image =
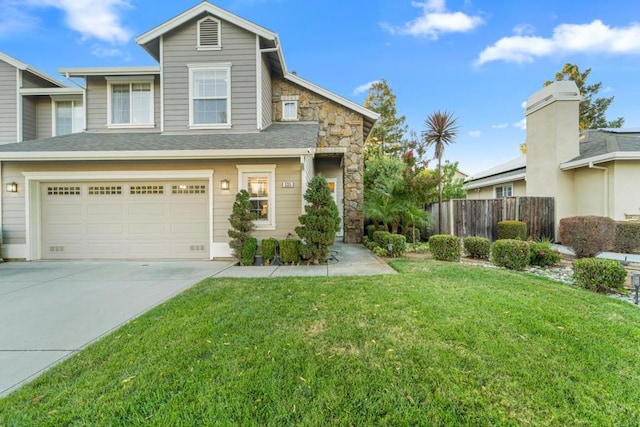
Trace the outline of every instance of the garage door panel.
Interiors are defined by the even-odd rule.
[[[121,201],[118,203],[114,203],[111,201],[102,203],[94,202],[94,201],[87,204],[87,215],[91,216],[98,215],[123,215],[124,211],[123,202]]]
[[[42,224],[41,228],[42,256],[48,259],[73,259],[178,258],[207,259],[209,251],[209,205],[206,182],[187,182],[187,190],[173,192],[172,188],[178,188],[179,184],[169,182],[161,183],[144,183],[132,181],[115,183],[66,183],[42,184]]]

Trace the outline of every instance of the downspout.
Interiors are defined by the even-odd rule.
[[[589,162],[589,169],[595,169],[604,171],[604,192],[603,190],[604,204],[603,214],[605,217],[609,217],[609,196],[608,194],[609,170],[607,167],[595,166],[593,162]]]

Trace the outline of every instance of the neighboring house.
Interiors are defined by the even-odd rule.
[[[486,199],[522,196],[526,195],[525,181],[526,167],[526,156],[523,155],[515,159],[501,164],[466,178],[464,187],[467,192],[467,199]]]
[[[579,105],[581,98],[578,88],[572,80],[553,83],[530,97],[526,107],[527,131],[527,155],[478,174],[467,179],[465,186],[468,190],[468,198],[495,198],[510,192],[512,196],[555,197],[556,236],[560,218],[578,215],[592,215],[607,216],[617,220],[638,219],[640,215],[640,155],[640,130],[602,129],[579,132]]]
[[[249,190],[257,219],[256,238],[293,236],[304,205],[303,195],[312,176],[321,173],[328,179],[343,219],[343,241],[360,243],[363,229],[363,144],[379,115],[288,72],[277,34],[204,1],[135,39],[159,64],[155,66],[100,68],[64,68],[59,71],[69,80],[82,83],[82,88],[71,88],[5,55],[0,56],[0,155],[1,181],[0,216],[3,257],[12,259],[209,258],[229,256],[228,220],[236,193],[241,189]]]

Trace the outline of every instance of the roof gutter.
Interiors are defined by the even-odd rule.
[[[296,148],[294,149],[275,149],[243,150],[228,149],[220,150],[151,150],[129,151],[75,151],[53,152],[0,152],[0,160],[5,161],[66,161],[117,160],[188,160],[201,159],[276,158],[297,158],[301,156],[315,155],[316,148]]]
[[[565,162],[560,165],[560,170],[568,170],[583,167],[592,167],[589,165],[619,160],[640,160],[640,151],[617,151],[619,152],[608,153],[588,158]]]

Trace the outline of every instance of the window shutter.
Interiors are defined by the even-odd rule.
[[[220,22],[210,19],[205,19],[199,22],[199,46],[207,46],[216,47],[220,45],[219,32]]]

